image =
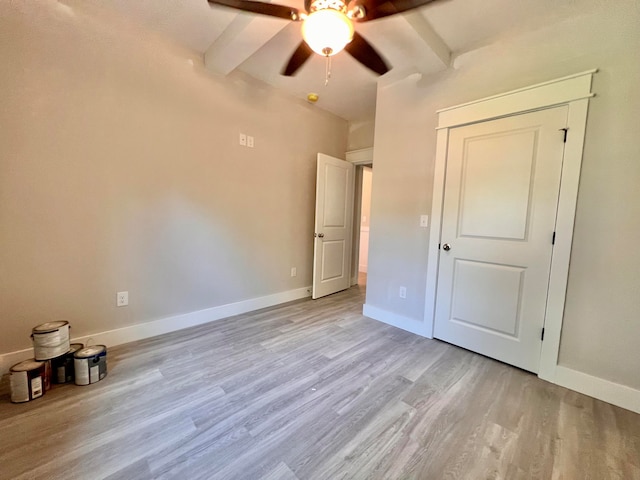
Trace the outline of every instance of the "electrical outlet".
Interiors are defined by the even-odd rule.
[[[291,267],[291,277],[296,277],[297,275],[297,268],[295,267]]]
[[[254,148],[254,137],[252,136],[247,136],[247,147],[252,148]]]
[[[125,292],[117,292],[117,301],[116,305],[119,307],[126,306],[128,305],[128,291],[123,291]]]
[[[239,136],[239,145],[242,146],[247,146],[247,135],[243,133],[240,133]]]
[[[400,286],[399,291],[399,297],[405,299],[407,295],[407,291],[405,286]]]

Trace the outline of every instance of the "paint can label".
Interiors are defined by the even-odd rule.
[[[65,366],[58,366],[56,374],[57,378],[57,383],[61,384],[66,382],[67,380],[66,370],[67,370]]]
[[[31,379],[31,385],[32,399],[38,398],[42,396],[43,394],[43,386],[42,377],[38,376]]]
[[[88,364],[88,359],[74,359],[75,379],[75,383],[78,385],[90,385],[90,378]]]
[[[34,334],[34,338],[37,343],[39,347],[56,347],[68,341],[69,341],[68,330],[65,329],[64,331],[61,330],[44,334]]]
[[[90,367],[90,383],[94,383],[100,380],[99,371],[99,367],[100,366],[97,365]]]
[[[25,402],[29,401],[29,383],[28,376],[27,372],[12,372],[10,376],[11,401],[16,403],[21,402]]]

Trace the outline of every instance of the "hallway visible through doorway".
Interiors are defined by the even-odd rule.
[[[366,285],[368,262],[369,230],[371,198],[372,172],[372,168],[364,166],[362,173],[361,204],[360,225],[359,259],[358,264],[358,277],[357,281],[358,285]]]

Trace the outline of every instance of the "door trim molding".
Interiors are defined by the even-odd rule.
[[[589,98],[594,96],[590,89],[595,69],[584,72],[437,111],[438,120],[430,234],[429,238],[424,320],[426,337],[433,338],[439,255],[438,245],[440,240],[447,154],[450,128],[516,115],[565,104],[569,107],[568,122],[569,133],[565,147],[556,223],[556,240],[552,256],[547,307],[545,318],[545,337],[542,347],[538,377],[556,383],[560,339],[565,301],[579,181]]]
[[[542,108],[546,108],[596,96],[591,91],[592,75],[597,72],[597,68],[587,71],[507,92],[478,100],[438,110],[438,129],[453,127],[526,112]]]
[[[355,165],[371,165],[373,162],[373,147],[369,147],[361,149],[348,151],[346,153],[345,160],[354,164]]]

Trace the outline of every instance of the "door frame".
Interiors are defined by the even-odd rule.
[[[556,383],[556,374],[565,301],[580,173],[589,99],[595,95],[591,92],[592,78],[597,69],[583,72],[471,102],[436,111],[438,118],[435,165],[428,256],[425,302],[424,335],[433,339],[442,218],[449,132],[451,128],[530,112],[562,105],[568,105],[568,134],[566,140],[562,170],[555,229],[556,235],[552,256],[544,324],[544,332],[538,377]]]

